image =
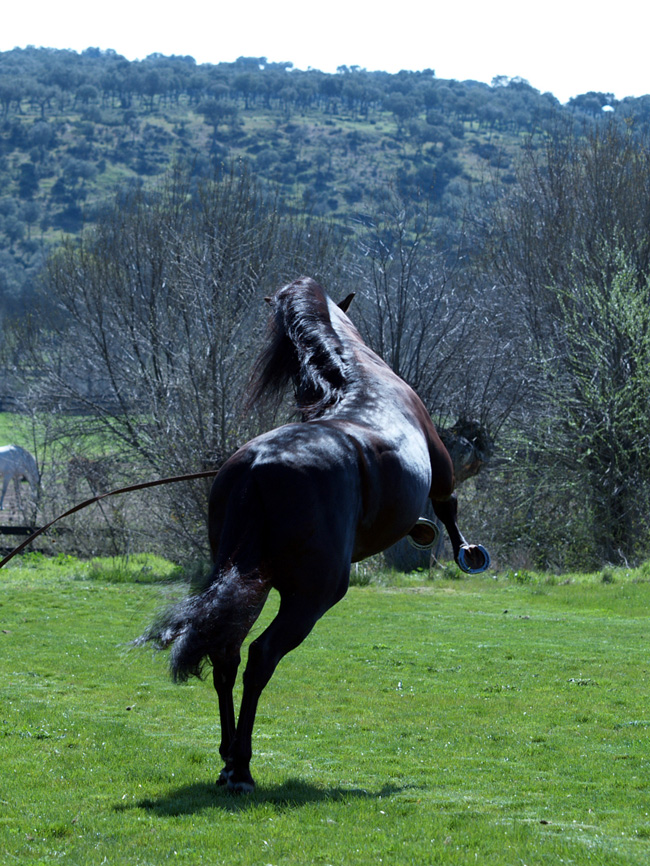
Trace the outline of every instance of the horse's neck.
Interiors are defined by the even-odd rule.
[[[353,323],[333,303],[329,308],[333,326],[343,346],[348,370],[346,392],[332,411],[333,415],[365,418],[367,423],[377,428],[378,432],[388,424],[404,429],[411,428],[421,432],[429,440],[433,425],[423,404],[410,386],[394,372],[386,362],[365,343]]]
[[[379,363],[375,365],[366,363],[354,373],[342,397],[331,411],[331,417],[345,418],[372,428],[378,433],[401,430],[404,434],[407,430],[421,431],[426,437],[428,416],[421,402],[413,390],[376,356]]]

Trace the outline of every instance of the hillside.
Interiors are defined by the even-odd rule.
[[[0,311],[19,314],[28,305],[34,279],[48,249],[66,233],[75,233],[95,221],[103,203],[121,184],[150,183],[178,160],[191,162],[197,174],[209,173],[214,165],[235,157],[249,160],[258,176],[275,185],[294,206],[348,224],[351,218],[374,211],[388,184],[394,184],[408,197],[419,196],[443,218],[455,218],[472,186],[498,167],[500,184],[514,181],[513,163],[523,138],[542,130],[565,114],[584,124],[601,115],[605,104],[644,127],[650,115],[650,96],[613,103],[609,94],[587,94],[562,107],[551,94],[542,94],[523,80],[500,78],[491,85],[437,79],[433,71],[391,74],[344,67],[336,74],[293,70],[290,64],[268,63],[265,58],[240,58],[236,63],[198,64],[190,57],[153,55],[142,61],[130,62],[116,53],[89,49],[80,54],[70,51],[28,48],[0,54]]]

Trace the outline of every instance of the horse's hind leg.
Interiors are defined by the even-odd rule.
[[[244,675],[244,685],[241,708],[235,737],[232,743],[226,767],[227,782],[230,789],[238,793],[247,793],[253,790],[255,784],[249,769],[252,752],[251,740],[256,711],[260,695],[270,679],[283,656],[300,645],[310,632],[316,622],[331,604],[316,604],[314,600],[293,595],[282,598],[278,614],[263,634],[250,644],[247,664]]]
[[[268,595],[269,586],[261,582],[244,591],[245,605],[238,610],[231,610],[228,616],[232,626],[229,631],[230,639],[210,654],[213,670],[213,681],[218,699],[221,731],[220,754],[224,762],[224,767],[218,780],[218,784],[226,784],[228,780],[227,764],[236,732],[236,726],[233,699],[233,691],[241,658],[240,652],[243,641],[260,614]],[[233,620],[237,623],[232,627]]]
[[[236,726],[233,699],[233,690],[241,657],[238,651],[226,660],[212,659],[213,667],[213,680],[215,689],[217,693],[219,705],[221,732],[221,740],[219,751],[225,766],[235,736]],[[228,780],[228,775],[224,766],[217,784],[225,784]]]

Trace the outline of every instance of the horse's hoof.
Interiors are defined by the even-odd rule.
[[[224,767],[221,771],[216,783],[219,786],[224,786],[228,785],[232,771],[227,770]]]
[[[459,550],[457,562],[462,571],[468,574],[477,574],[486,571],[489,567],[491,562],[489,553],[481,544],[463,547]]]
[[[234,794],[248,794],[252,793],[255,787],[255,783],[249,772],[246,777],[238,779],[233,778],[235,774],[232,770],[228,775],[227,786],[228,791]]]
[[[408,541],[415,549],[422,550],[427,550],[433,548],[438,542],[440,531],[437,525],[432,521],[427,518],[421,517],[406,536]]]
[[[249,794],[253,792],[256,784],[252,781],[251,782],[245,781],[234,782],[230,779],[228,785],[228,789],[231,793],[239,795],[242,794]]]

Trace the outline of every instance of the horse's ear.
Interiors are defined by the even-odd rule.
[[[352,292],[344,299],[338,303],[339,308],[345,313],[347,313],[351,303],[354,298],[356,293]]]
[[[272,298],[268,296],[266,296],[265,295],[264,300],[267,304],[271,305],[272,301]]]

